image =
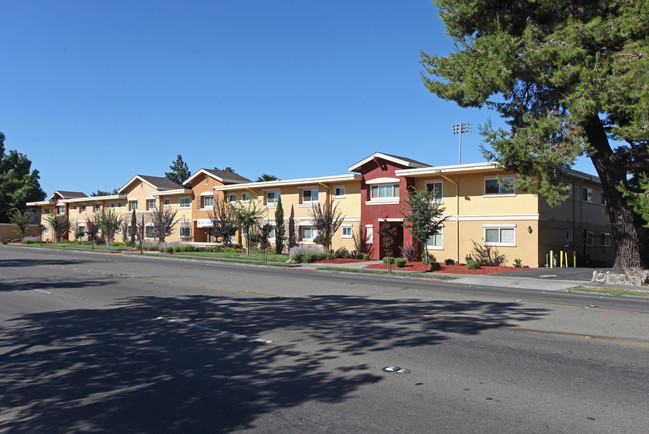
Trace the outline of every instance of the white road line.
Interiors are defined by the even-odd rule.
[[[177,320],[167,318],[163,317],[157,317],[156,320],[163,320],[168,322],[173,323],[184,325],[190,327],[198,328],[204,330],[210,331],[236,338],[248,340],[253,342],[266,343],[272,343],[272,340],[265,340],[258,338],[248,336],[213,328],[208,327],[199,325]]]
[[[53,294],[49,291],[38,289],[33,288],[20,285],[18,285],[10,283],[5,283],[6,285],[22,289],[34,291],[46,294]]]

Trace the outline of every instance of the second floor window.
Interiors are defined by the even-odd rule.
[[[181,198],[180,199],[180,208],[190,208],[191,206],[191,198],[189,197],[183,197]]]
[[[280,194],[279,192],[267,192],[266,195],[266,199],[267,205],[271,206],[275,206],[279,200]]]
[[[208,208],[213,207],[214,203],[214,197],[208,196],[204,197],[203,198],[203,208]]]
[[[390,184],[388,185],[371,185],[370,196],[371,200],[382,199],[399,198],[399,184]]]
[[[156,200],[154,199],[152,200],[147,200],[147,210],[154,210],[157,208],[156,205]]]
[[[138,208],[138,203],[135,199],[134,201],[129,201],[129,211],[137,210]]]
[[[318,200],[318,190],[316,189],[304,189],[306,190],[302,190],[302,203],[308,203],[317,202]]]

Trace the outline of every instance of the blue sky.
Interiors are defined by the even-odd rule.
[[[4,34],[0,49],[0,130],[6,134],[5,148],[25,153],[41,173],[41,184],[48,195],[57,190],[91,191],[119,188],[136,174],[162,176],[180,153],[193,173],[197,169],[230,166],[251,180],[266,172],[284,179],[345,174],[349,166],[377,151],[410,157],[434,166],[458,163],[458,136],[452,134],[452,123],[473,122],[473,133],[462,136],[462,163],[482,161],[478,126],[490,118],[497,126],[502,124],[495,111],[462,109],[427,92],[420,78],[419,50],[443,56],[454,48],[430,0],[285,1],[252,0],[174,1],[161,0],[61,1],[3,0],[1,8]],[[592,164],[583,160],[574,168],[595,174]]]

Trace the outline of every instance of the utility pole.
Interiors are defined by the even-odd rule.
[[[453,134],[459,134],[459,163],[457,164],[461,164],[461,152],[462,134],[465,133],[470,133],[471,131],[471,123],[469,122],[465,122],[461,123],[457,123],[453,124],[452,125]]]

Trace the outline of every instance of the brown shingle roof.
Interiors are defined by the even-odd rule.
[[[205,171],[210,173],[213,175],[226,181],[228,180],[240,182],[252,182],[252,181],[234,172],[227,171],[223,170],[208,169],[204,169]]]
[[[165,177],[148,176],[140,175],[136,175],[147,182],[153,185],[156,189],[161,190],[166,190],[183,189],[183,186],[179,185]]]

